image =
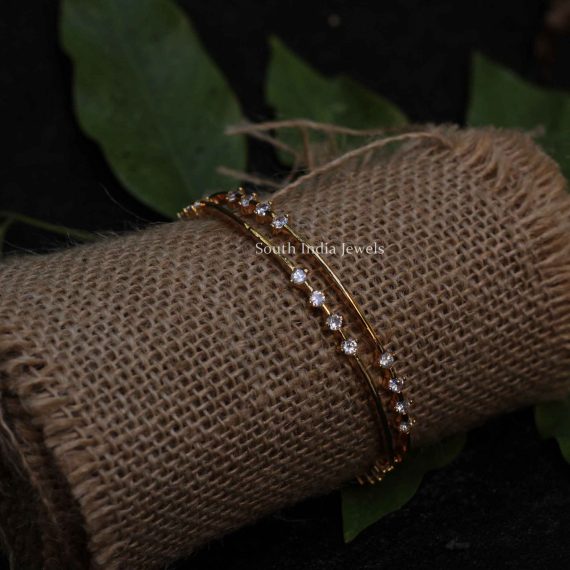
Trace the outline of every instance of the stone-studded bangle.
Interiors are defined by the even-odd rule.
[[[365,328],[368,338],[374,349],[374,361],[382,376],[381,383],[381,388],[389,402],[389,408],[394,421],[390,422],[394,441],[395,463],[399,463],[409,449],[411,429],[415,422],[410,414],[411,400],[406,398],[404,391],[405,378],[398,375],[395,368],[395,358],[393,354],[385,350],[383,345],[364,313],[354,298],[317,249],[303,236],[291,226],[289,213],[275,213],[270,201],[259,202],[255,193],[249,193],[241,188],[235,191],[217,195],[216,199],[221,202],[240,209],[245,216],[255,215],[261,223],[269,223],[275,233],[281,232],[289,236],[303,246],[302,250],[315,259],[328,275],[336,289],[350,306],[357,318]]]
[[[254,214],[259,222],[270,221],[274,231],[284,231],[299,242],[310,246],[306,240],[289,226],[289,217],[285,214],[278,215],[273,212],[269,202],[258,202],[255,194],[249,194],[240,189],[235,192],[214,195],[194,203],[181,212],[180,217],[186,217],[208,211],[213,211],[223,215],[239,225],[268,247],[290,274],[292,284],[306,288],[309,293],[309,302],[311,306],[321,309],[325,314],[327,328],[341,337],[340,350],[351,358],[368,386],[387,455],[377,459],[366,474],[356,478],[360,484],[379,482],[386,473],[401,461],[408,447],[410,426],[414,422],[408,414],[409,403],[402,395],[403,380],[396,375],[393,366],[393,356],[385,351],[364,314],[354,299],[324,259],[311,246],[308,250],[316,253],[316,258],[332,280],[336,288],[349,303],[365,328],[375,347],[377,354],[376,360],[383,372],[383,387],[389,394],[392,408],[399,416],[395,432],[401,436],[399,440],[395,438],[394,426],[390,428],[381,398],[376,389],[376,385],[358,354],[358,343],[356,339],[346,336],[343,330],[343,316],[337,313],[333,313],[325,303],[325,293],[314,289],[308,281],[308,270],[295,266],[287,256],[278,252],[278,248],[267,238],[225,206],[236,206],[245,216]]]

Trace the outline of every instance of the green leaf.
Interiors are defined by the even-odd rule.
[[[1,210],[0,213],[0,218],[4,218],[6,222],[9,222],[9,225],[16,222],[21,223],[49,232],[67,237],[71,239],[75,239],[81,241],[93,241],[97,239],[97,236],[93,233],[83,230],[55,224],[16,212],[11,211]]]
[[[271,54],[266,87],[266,94],[269,102],[275,109],[279,119],[296,119],[301,118],[323,123],[330,123],[355,129],[369,129],[401,126],[407,123],[406,117],[397,107],[381,96],[367,89],[355,81],[345,76],[327,77],[323,76],[300,59],[274,36],[271,40]],[[297,133],[284,131],[279,135],[286,142],[295,148],[300,148],[300,137]]]
[[[11,217],[0,221],[0,258],[3,254],[3,251],[5,238],[8,231],[10,227],[14,221]]]
[[[474,126],[490,125],[529,130],[540,128],[544,129],[544,135],[537,137],[537,142],[557,161],[566,177],[570,178],[570,95],[562,92],[538,87],[527,82],[512,72],[476,53],[473,62],[471,89],[471,95],[467,118],[468,124]]]
[[[84,242],[93,241],[97,239],[96,235],[90,232],[82,230],[59,225],[48,222],[19,213],[10,211],[2,210],[0,214],[0,257],[2,254],[3,246],[6,235],[11,226],[15,223],[20,223],[62,236]]]
[[[392,472],[388,474],[381,484],[373,486],[362,486],[352,485],[343,489],[341,493],[344,537],[346,542],[353,540],[357,535],[369,526],[387,514],[399,509],[411,499],[417,491],[426,472],[446,466],[459,454],[465,444],[465,435],[459,435],[447,439],[440,443],[410,452],[402,464]]]
[[[537,405],[535,409],[535,419],[538,431],[543,438],[548,438],[552,437],[556,438],[560,447],[563,456],[568,463],[570,463],[570,395],[563,401],[545,403]]]
[[[342,76],[327,78],[320,74],[300,59],[274,36],[271,40],[271,59],[268,72],[267,87],[267,94],[269,101],[275,108],[280,118],[306,118],[321,122],[333,123],[353,128],[367,129],[403,125],[407,122],[405,115],[395,106],[386,99],[368,90],[352,79]]]
[[[243,170],[245,162],[245,142],[242,137],[224,137],[224,126],[240,120],[239,106],[224,79],[203,49],[183,12],[171,0],[64,0],[62,15],[62,38],[65,49],[75,63],[75,104],[81,127],[101,145],[106,157],[119,179],[140,200],[164,214],[172,216],[191,200],[218,186],[222,179],[214,170],[223,161],[225,166]]]

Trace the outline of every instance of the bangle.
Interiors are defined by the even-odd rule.
[[[403,391],[405,378],[398,377],[394,365],[395,359],[394,355],[386,351],[370,323],[354,298],[315,247],[303,236],[291,227],[289,214],[276,214],[272,209],[271,201],[258,202],[255,193],[246,193],[241,187],[238,191],[218,195],[217,200],[227,203],[235,207],[239,207],[245,215],[255,214],[263,222],[269,221],[273,229],[278,232],[283,232],[305,247],[302,249],[316,260],[329,276],[338,292],[342,295],[366,330],[367,335],[374,348],[374,360],[376,365],[382,372],[382,378],[381,387],[386,393],[390,401],[388,406],[395,412],[394,425],[394,436],[395,462],[399,463],[409,448],[409,434],[414,421],[408,413],[412,402],[404,397]]]
[[[378,482],[402,460],[409,446],[409,433],[414,420],[408,415],[410,402],[404,398],[402,391],[404,379],[397,376],[393,365],[394,359],[393,355],[385,351],[378,337],[358,304],[329,265],[304,237],[290,227],[288,214],[276,214],[272,209],[271,202],[259,202],[256,195],[239,190],[232,192],[215,194],[194,203],[183,210],[178,216],[184,218],[208,212],[217,213],[230,220],[251,234],[268,248],[279,261],[283,268],[290,274],[292,283],[308,291],[310,304],[324,312],[328,329],[334,332],[341,338],[340,349],[345,355],[350,356],[368,387],[387,457],[377,459],[366,474],[356,478],[360,484]],[[324,270],[332,281],[336,290],[349,304],[366,331],[375,351],[375,364],[380,368],[382,375],[381,387],[393,413],[394,418],[390,427],[382,399],[366,366],[358,354],[358,343],[356,339],[347,336],[343,330],[343,315],[332,313],[325,301],[325,293],[314,289],[307,279],[308,269],[298,267],[284,254],[280,253],[273,242],[226,206],[238,209],[246,216],[254,215],[259,222],[269,222],[274,232],[287,234],[305,247]]]
[[[338,291],[349,305],[363,326],[374,350],[374,364],[380,369],[382,377],[381,387],[389,403],[389,408],[393,413],[392,431],[393,441],[393,463],[400,463],[409,447],[410,431],[414,421],[408,413],[412,402],[405,397],[403,391],[405,379],[397,375],[394,365],[395,357],[385,350],[381,342],[364,313],[354,298],[315,247],[303,236],[291,227],[289,214],[278,214],[274,212],[270,201],[258,202],[256,193],[247,193],[241,188],[236,191],[215,196],[218,202],[227,203],[235,208],[239,208],[246,216],[254,214],[262,222],[270,222],[274,231],[286,234],[304,246],[303,251],[307,251],[320,265],[325,271]]]

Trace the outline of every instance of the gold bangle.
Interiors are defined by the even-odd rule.
[[[276,215],[272,210],[270,202],[258,202],[255,194],[247,194],[241,189],[236,192],[217,194],[196,202],[182,211],[178,217],[188,217],[192,214],[198,214],[209,209],[225,216],[250,233],[268,248],[278,259],[285,270],[291,272],[291,281],[296,285],[305,287],[308,291],[311,304],[322,309],[326,315],[328,327],[342,337],[341,350],[352,359],[365,381],[370,393],[383,441],[388,457],[379,458],[366,474],[356,478],[359,483],[376,483],[400,461],[407,450],[409,442],[409,430],[413,421],[408,415],[408,403],[401,394],[402,379],[398,378],[393,367],[393,356],[386,352],[369,322],[355,300],[320,254],[310,245],[306,239],[290,227],[288,215]],[[255,214],[259,221],[271,221],[272,228],[276,231],[282,230],[300,243],[305,245],[333,281],[335,287],[348,302],[365,328],[376,350],[378,363],[389,376],[383,375],[383,388],[393,395],[391,399],[395,411],[401,415],[397,431],[405,441],[394,442],[381,398],[365,365],[357,353],[357,341],[346,336],[342,329],[342,316],[333,314],[324,302],[325,296],[321,291],[316,291],[307,281],[308,270],[296,267],[288,257],[280,253],[273,242],[224,206],[225,204],[238,206],[245,215]]]
[[[318,262],[328,275],[336,288],[348,303],[365,329],[375,351],[374,363],[382,370],[382,388],[390,402],[390,408],[395,414],[393,434],[394,460],[398,464],[409,449],[411,428],[415,422],[408,412],[413,402],[405,397],[403,390],[406,379],[397,375],[394,364],[395,359],[393,355],[385,350],[379,338],[357,302],[315,247],[303,236],[292,228],[290,224],[290,216],[286,214],[276,214],[273,210],[271,201],[258,202],[255,193],[247,193],[240,187],[237,191],[216,195],[215,199],[240,208],[246,216],[255,213],[262,223],[269,221],[275,231],[285,233],[304,246],[305,250]]]

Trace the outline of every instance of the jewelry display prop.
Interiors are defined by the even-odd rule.
[[[308,496],[327,492],[368,472],[380,458],[390,457],[389,443],[398,441],[389,393],[372,359],[372,337],[326,269],[312,254],[286,253],[294,282],[305,275],[304,296],[284,278],[282,268],[239,228],[215,216],[198,216],[194,220],[162,225],[45,256],[13,257],[0,267],[0,536],[15,568],[159,568],[231,530]],[[570,199],[556,164],[521,133],[435,128],[403,136],[389,152],[375,141],[321,165],[271,196],[270,211],[291,216],[275,239],[315,245],[324,240],[329,252],[320,254],[348,292],[381,342],[381,353],[397,354],[398,370],[383,380],[405,377],[414,399],[411,441],[414,448],[469,429],[498,414],[567,394],[570,388]],[[382,399],[391,437],[379,427],[369,389],[354,370],[354,358],[336,350],[340,341],[352,339]],[[323,303],[344,320],[346,339],[317,324],[311,310],[324,317]],[[253,227],[257,214],[218,204]],[[375,244],[384,254],[362,252]]]

